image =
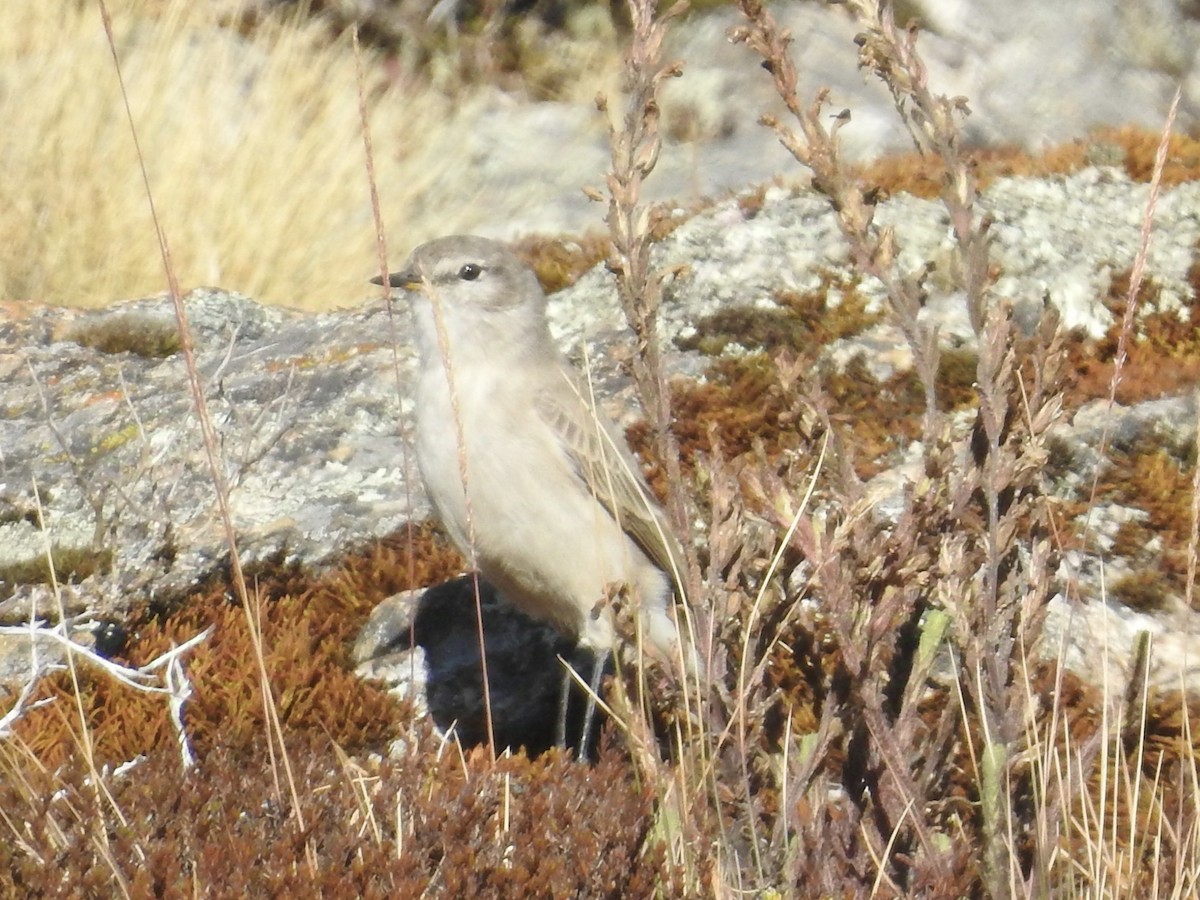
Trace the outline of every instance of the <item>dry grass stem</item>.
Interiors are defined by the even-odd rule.
[[[229,491],[220,457],[219,442],[207,405],[196,362],[194,345],[166,234],[159,220],[150,179],[138,139],[134,114],[129,102],[112,23],[104,0],[98,0],[107,39],[125,107],[129,131],[135,150],[170,296],[175,311],[181,350],[214,489],[214,493],[229,550],[232,579],[245,614],[259,667],[260,688],[271,731],[269,743],[274,763],[274,749],[277,745],[300,833],[305,829],[295,777],[284,743],[282,729],[271,686],[271,678],[266,666],[257,614],[243,573],[229,501]],[[310,866],[315,866],[315,860],[309,848],[306,854]],[[278,781],[278,774],[273,765],[277,791],[282,794]]]

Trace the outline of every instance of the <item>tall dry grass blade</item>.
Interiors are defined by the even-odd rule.
[[[1138,247],[1133,260],[1109,389],[1108,408],[1110,412],[1116,407],[1116,394],[1124,373],[1131,343],[1134,339],[1134,324],[1152,236],[1152,231],[1169,145],[1182,95],[1182,85],[1175,92],[1161,133],[1150,180],[1147,201],[1142,220]],[[1089,495],[1087,520],[1085,524],[1085,534],[1090,532],[1090,519],[1098,491],[1102,465],[1107,453],[1113,416],[1109,415],[1104,420]]]
[[[360,128],[363,142],[364,160],[375,232],[380,278],[387,308],[393,375],[397,397],[403,394],[392,290],[390,285],[386,235],[378,189],[372,138],[366,99],[366,90],[358,31],[356,26],[352,31]],[[479,579],[476,571],[472,579],[483,688],[485,724],[491,758],[496,759],[492,706]],[[406,508],[413,509],[411,484],[413,473],[407,443],[403,442],[400,449],[403,459]],[[411,517],[405,523],[408,552],[409,585],[414,582],[416,561],[413,549],[415,538],[415,524]],[[410,655],[410,678],[416,679],[417,654]],[[416,645],[415,618],[410,624],[409,645]],[[464,492],[466,487],[466,462],[463,454],[459,460],[463,471]],[[439,329],[444,329],[439,314]],[[460,453],[463,446],[460,433]],[[470,513],[468,509],[468,523],[470,527]]]
[[[261,630],[254,615],[237,545],[229,499],[229,490],[220,458],[217,434],[208,410],[196,363],[195,352],[187,314],[172,261],[168,240],[160,220],[149,175],[142,152],[133,111],[130,105],[110,15],[104,0],[97,0],[124,106],[129,133],[133,143],[174,311],[189,387],[193,400],[220,517],[230,555],[231,572],[235,589],[244,610],[259,672],[260,692],[269,727],[268,738],[277,793],[281,795],[276,757],[283,768],[298,828],[302,833],[306,827],[298,792],[266,666]],[[308,845],[306,854],[310,868],[316,873],[315,852]]]

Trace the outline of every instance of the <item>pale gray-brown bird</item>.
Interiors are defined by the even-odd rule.
[[[426,243],[414,250],[404,270],[388,276],[389,285],[410,291],[420,363],[416,400],[416,457],[431,503],[449,535],[486,580],[526,614],[549,623],[603,657],[614,648],[614,624],[608,597],[614,589],[626,588],[635,606],[644,646],[687,670],[695,667],[692,650],[682,655],[671,606],[685,558],[624,439],[592,403],[590,389],[553,343],[545,316],[546,297],[531,269],[500,243],[475,236],[449,236]]]

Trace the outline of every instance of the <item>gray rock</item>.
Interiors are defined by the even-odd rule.
[[[59,600],[43,579],[14,577],[53,551],[89,557],[94,570],[60,593],[68,613],[86,621],[120,620],[134,603],[176,596],[225,565],[227,552],[213,485],[166,297],[91,312],[7,304],[0,313],[0,622],[56,617]],[[411,357],[406,310],[390,318],[381,304],[316,316],[266,308],[235,294],[196,291],[187,298],[201,383],[213,420],[240,550],[247,561],[281,559],[317,566],[351,545],[392,533],[429,510],[407,453]],[[771,307],[777,291],[812,289],[829,272],[846,273],[846,253],[825,202],[808,193],[779,187],[753,215],[729,200],[686,222],[656,248],[655,264],[674,272],[666,287],[662,323],[671,371],[703,378],[703,359],[670,348],[716,310]],[[1034,317],[1045,299],[1059,307],[1065,320],[1095,332],[1107,325],[1108,312],[1096,304],[1113,272],[1130,266],[1147,191],[1112,170],[1090,170],[1070,178],[998,182],[981,202],[993,217],[994,257],[1004,274],[994,292]],[[411,599],[389,627],[377,621],[359,656],[364,663],[387,653],[407,622],[419,625],[416,647],[403,647],[405,664],[424,655],[426,705],[438,721],[478,733],[478,690],[466,685],[476,668],[473,607],[464,627],[461,585],[446,603]],[[585,357],[618,418],[633,411],[617,348],[624,339],[611,276],[600,267],[550,300],[554,332],[578,360]],[[1185,275],[1200,236],[1200,187],[1192,184],[1164,191],[1149,264],[1164,311],[1194,303]],[[1084,408],[1060,432],[1085,461],[1105,419],[1120,442],[1169,423],[1173,445],[1195,431],[1195,404],[1169,398],[1122,412]],[[505,637],[497,658],[524,660],[522,647],[538,646],[538,681],[521,675],[496,702],[510,723],[543,704],[559,683],[558,646],[539,626],[515,625],[488,602],[494,628]],[[901,196],[880,208],[879,220],[897,229],[906,267],[943,261],[955,251],[938,205]],[[1056,626],[1068,641],[1094,641],[1102,628],[1113,660],[1121,660],[1146,618],[1117,608],[1098,591],[1083,592],[1094,600],[1068,608]],[[824,351],[839,361],[864,353],[887,373],[907,365],[902,339],[883,324]],[[950,281],[934,278],[926,313],[949,347],[974,339],[963,321],[961,291]],[[1152,625],[1175,653],[1196,655],[1200,623],[1192,611],[1168,604],[1171,611]],[[886,510],[908,477],[900,466],[878,505]],[[21,646],[10,648],[0,671],[21,672]],[[1084,667],[1106,665],[1081,642],[1076,655]],[[1077,570],[1092,579],[1098,556],[1077,560]]]
[[[0,322],[0,410],[0,572],[10,573],[45,556],[48,544],[57,556],[92,554],[98,571],[79,586],[90,614],[118,616],[133,602],[186,590],[228,555],[212,477],[175,332],[170,300],[158,298],[92,312],[13,306]],[[235,294],[201,291],[186,297],[200,380],[213,422],[240,550],[247,562],[278,556],[317,562],[356,540],[387,534],[409,518],[425,515],[422,496],[406,492],[401,416],[407,366],[393,367],[394,358],[405,356],[407,322],[401,312],[392,326],[384,309],[375,306],[349,315],[308,316],[267,308]],[[50,592],[44,584],[16,584],[11,576],[0,579],[0,619],[25,621],[31,600],[45,605]]]

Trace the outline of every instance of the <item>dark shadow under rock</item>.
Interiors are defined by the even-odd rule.
[[[354,658],[362,675],[383,680],[425,709],[442,732],[453,732],[464,746],[487,744],[486,721],[475,595],[475,580],[469,575],[430,588],[400,593],[382,602],[374,611],[354,646]],[[590,680],[596,656],[547,625],[524,615],[502,598],[490,584],[478,581],[496,747],[524,748],[531,757],[554,745],[565,673],[561,658],[571,665],[585,682]],[[578,753],[588,693],[572,679],[567,712],[567,745]],[[589,740],[588,755],[594,754],[599,718]]]

